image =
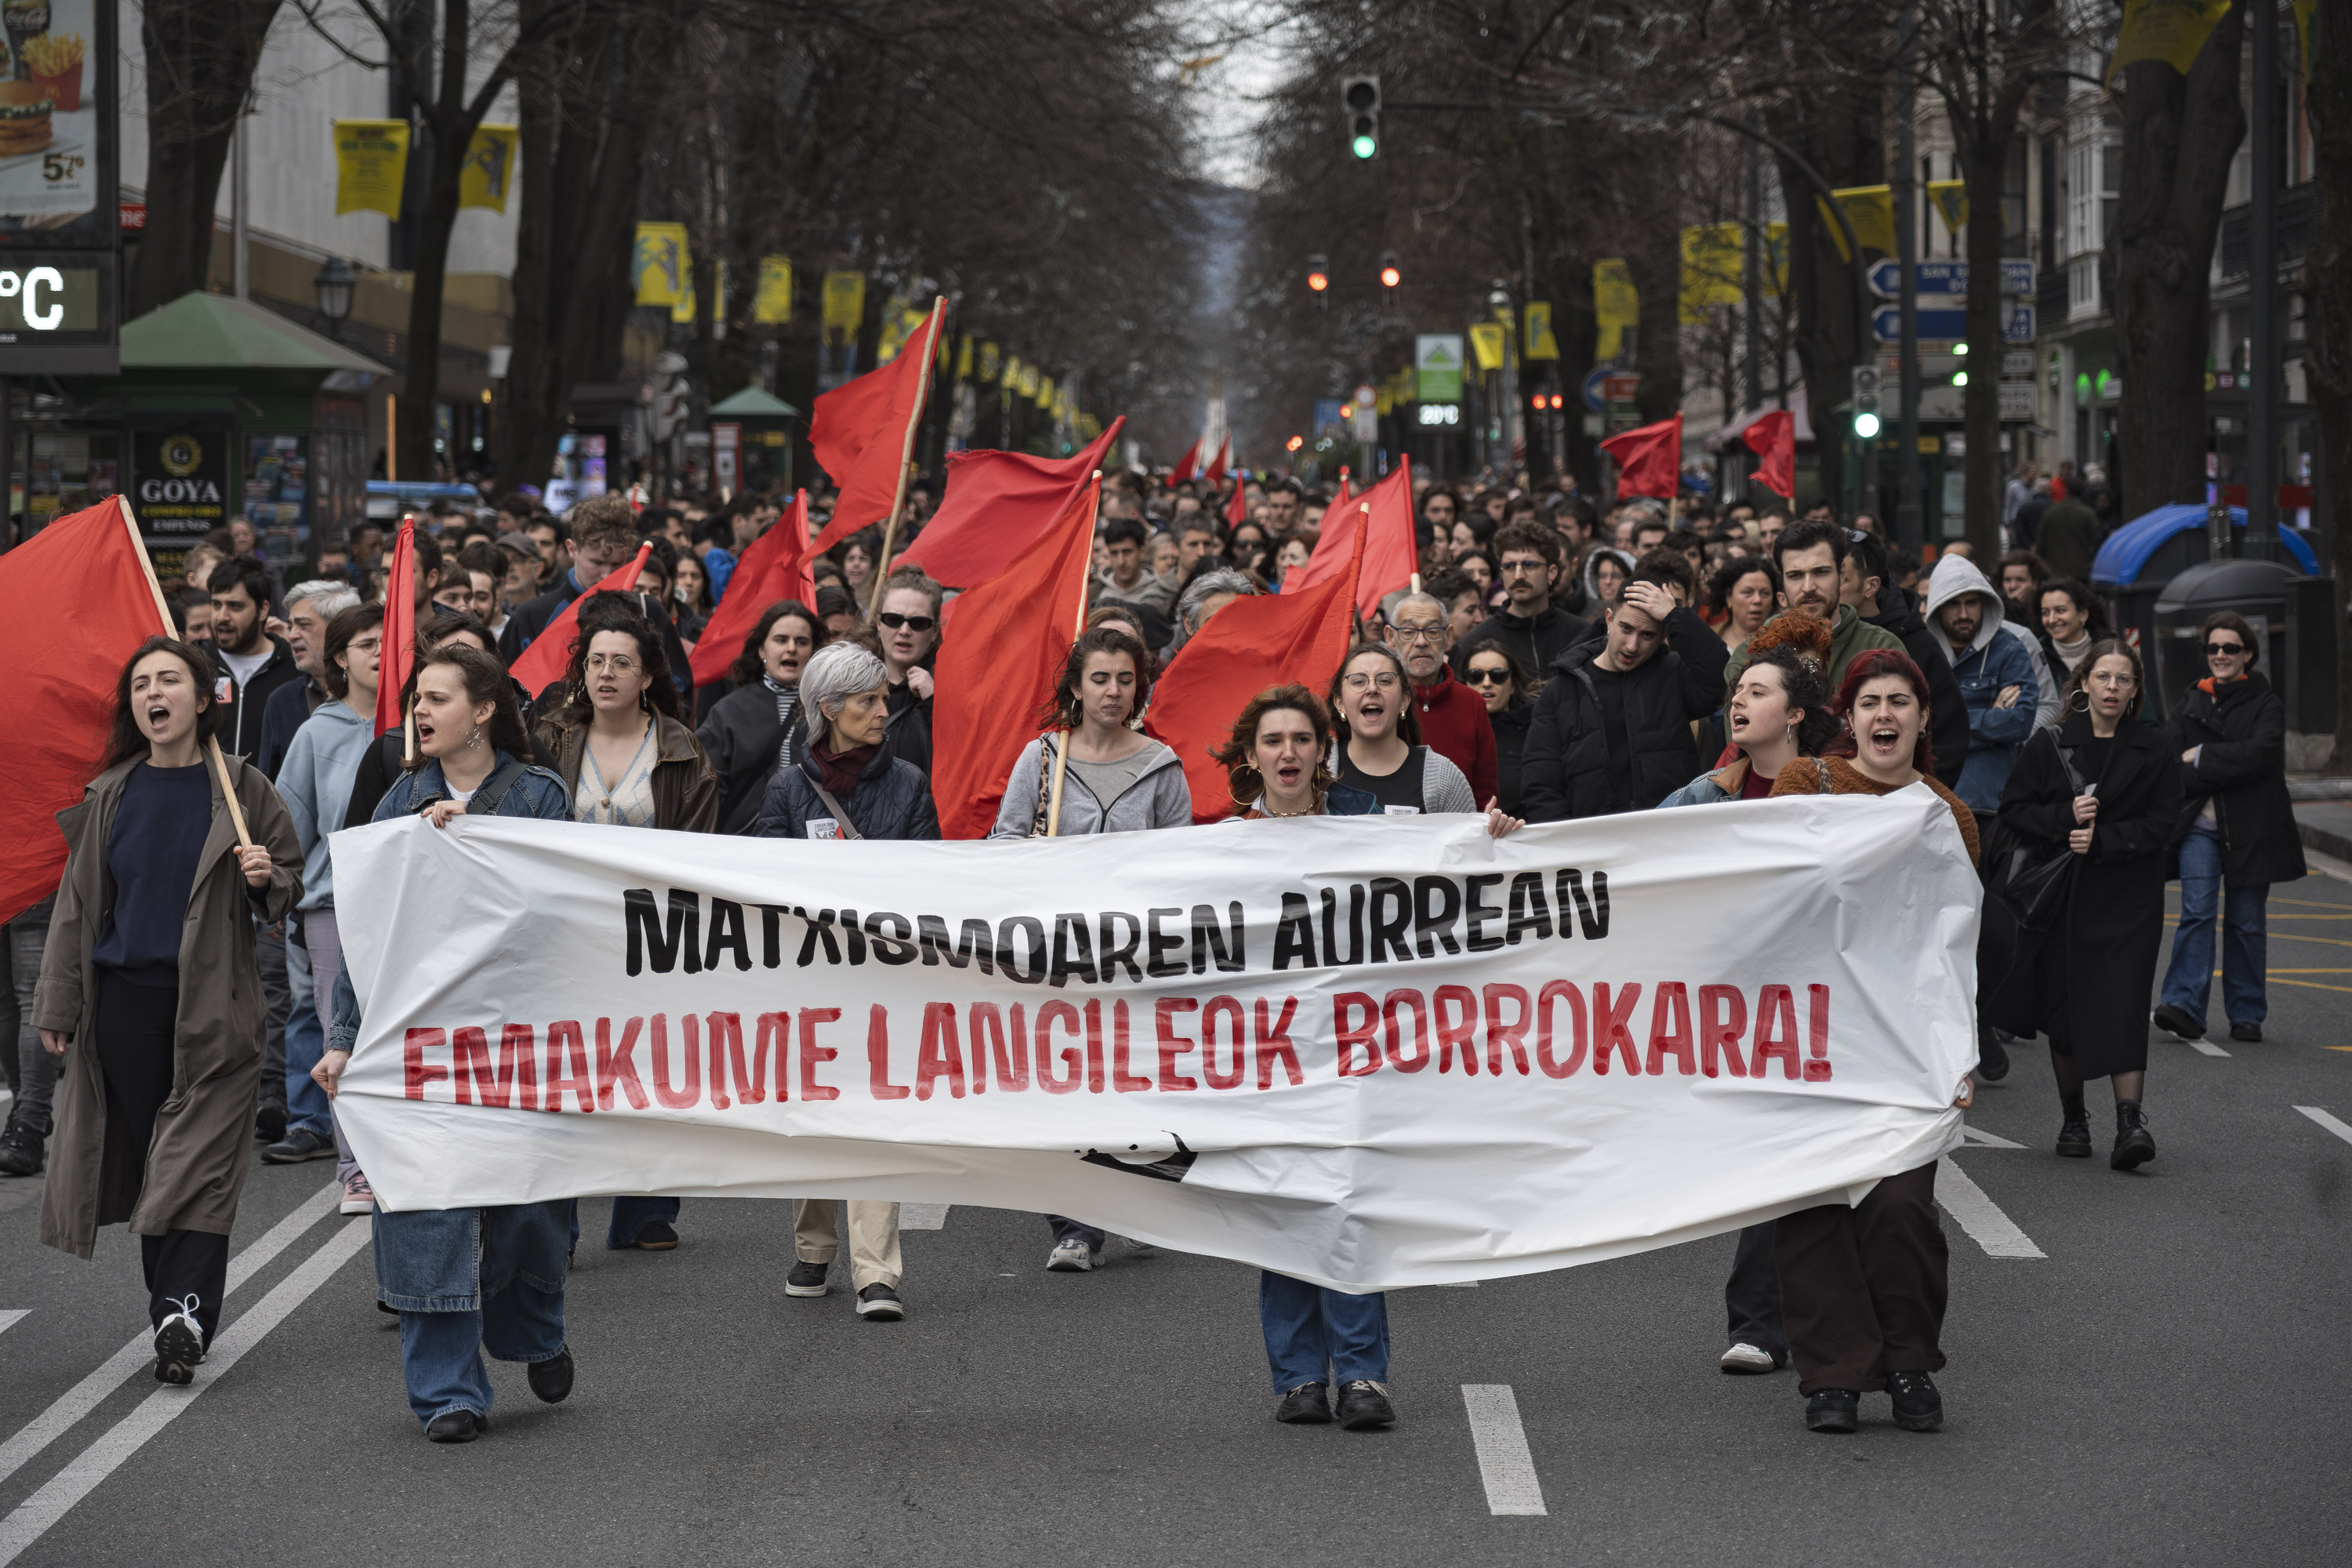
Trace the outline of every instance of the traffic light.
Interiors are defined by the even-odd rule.
[[[1383,252],[1380,258],[1379,279],[1384,289],[1394,289],[1401,285],[1402,274],[1398,258],[1394,252]]]
[[[1329,278],[1328,258],[1318,253],[1308,256],[1307,262],[1307,284],[1310,290],[1318,296],[1324,294],[1329,287]]]
[[[1856,437],[1865,441],[1874,439],[1878,436],[1881,426],[1879,405],[1882,374],[1878,367],[1866,364],[1854,366],[1852,373],[1853,430]]]
[[[1357,160],[1370,161],[1378,153],[1381,94],[1378,76],[1346,78],[1342,84],[1342,98],[1350,152]]]

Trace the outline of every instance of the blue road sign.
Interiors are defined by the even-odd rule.
[[[1613,367],[1605,365],[1594,367],[1581,383],[1580,395],[1584,405],[1591,413],[1601,414],[1606,412],[1603,386],[1606,380],[1613,373]]]
[[[1966,310],[1958,308],[1917,310],[1917,335],[1924,341],[1964,341],[1967,336]],[[2006,304],[2003,341],[2012,343],[2031,343],[2035,338],[2035,310],[2032,305]],[[1881,342],[1895,342],[1900,341],[1900,310],[1890,306],[1877,310],[1873,316],[1874,333]]]
[[[1969,265],[1965,259],[1922,260],[1915,264],[1917,291],[1921,297],[1945,296],[1964,297],[1968,291]],[[2035,264],[2031,258],[2004,258],[2001,264],[2001,291],[2005,296],[2032,298],[2035,293]],[[1894,259],[1882,259],[1872,266],[1867,276],[1871,289],[1883,299],[1896,299],[1900,291],[1900,266]]]

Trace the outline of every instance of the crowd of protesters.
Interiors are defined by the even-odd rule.
[[[563,1290],[580,1226],[572,1200],[456,1212],[385,1213],[335,1122],[333,1096],[362,1019],[339,940],[329,833],[404,816],[508,815],[661,831],[829,839],[938,839],[931,710],[946,592],[919,568],[894,568],[877,530],[851,534],[814,564],[814,596],[764,605],[722,679],[696,687],[688,662],[747,552],[787,510],[757,492],[713,507],[638,508],[612,494],[551,514],[529,493],[419,519],[407,583],[373,525],[299,582],[281,582],[234,526],[194,549],[166,587],[177,637],[150,640],[123,666],[106,763],[67,826],[70,856],[59,892],[8,924],[4,955],[18,1019],[0,1173],[49,1173],[41,1237],[87,1258],[98,1226],[130,1220],[143,1246],[160,1379],[186,1383],[218,1323],[229,1227],[248,1164],[337,1159],[344,1213],[374,1215],[379,1307],[398,1316],[411,1407],[435,1441],[469,1441],[490,1415],[480,1353],[527,1363],[533,1393],[553,1403],[572,1386]],[[2002,1078],[2015,1038],[2046,1036],[2061,1098],[2060,1156],[2092,1154],[2084,1080],[2112,1080],[2117,1170],[2154,1158],[2144,1074],[2167,879],[2182,881],[2181,921],[2154,1021],[2182,1038],[2203,1034],[2220,921],[2224,1009],[2233,1038],[2261,1038],[2265,890],[2305,871],[2284,788],[2283,714],[2245,620],[2217,614],[2201,634],[2210,676],[2174,703],[2164,732],[2144,722],[2147,675],[2084,583],[2081,517],[2027,492],[1996,583],[1957,549],[1924,564],[1831,510],[1629,501],[1601,510],[1569,483],[1538,493],[1523,481],[1464,490],[1425,482],[1414,497],[1419,574],[1368,616],[1326,689],[1277,682],[1237,712],[1214,760],[1228,772],[1231,818],[1434,813],[1483,814],[1489,828],[1802,794],[1881,794],[1923,783],[1942,799],[1996,893],[2030,863],[2064,863],[2056,893],[2000,923],[1981,954],[1980,1077]],[[1170,484],[1119,471],[1102,489],[1088,621],[1004,786],[991,838],[1086,836],[1192,826],[1183,758],[1139,729],[1159,672],[1222,609],[1281,586],[1312,559],[1328,498],[1288,477]],[[1798,1365],[1812,1428],[1852,1431],[1861,1394],[1886,1391],[1904,1426],[1937,1426],[1946,1268],[1930,1165],[1882,1183],[1861,1206],[1811,1209],[1742,1234],[1727,1292],[1732,1373]],[[1265,1274],[1259,1301],[1279,1420],[1391,1425],[1385,1304]],[[897,1204],[852,1201],[845,1208],[856,1312],[886,1322],[906,1315]],[[825,1296],[842,1237],[834,1203],[797,1202],[787,1296]],[[406,594],[418,633],[401,728],[377,733],[387,598]],[[604,1245],[662,1253],[680,1244],[678,1199],[618,1197]],[[534,696],[509,670],[582,596],[559,681]],[[1052,1215],[1049,1270],[1087,1273],[1107,1258],[1102,1229]],[[589,589],[643,552],[633,592]],[[917,483],[905,523],[919,537],[935,493]]]

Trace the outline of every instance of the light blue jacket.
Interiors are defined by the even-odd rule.
[[[319,852],[327,825],[340,825],[349,804],[358,769],[373,736],[373,725],[341,700],[326,702],[297,730],[275,781],[303,848],[306,868],[304,893],[297,907],[305,910],[334,908],[331,854]]]

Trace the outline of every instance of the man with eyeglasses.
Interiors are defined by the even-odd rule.
[[[1547,670],[1560,655],[1590,635],[1592,624],[1554,600],[1566,559],[1557,531],[1541,523],[1513,523],[1498,531],[1493,542],[1507,604],[1457,641],[1465,647],[1489,637],[1502,643],[1528,670]],[[1570,587],[1576,598],[1583,597],[1581,587]]]
[[[1430,593],[1412,593],[1395,603],[1387,632],[1388,645],[1397,652],[1411,682],[1423,742],[1460,768],[1481,806],[1496,797],[1496,742],[1483,698],[1457,679],[1445,659],[1452,644],[1445,605]]]

